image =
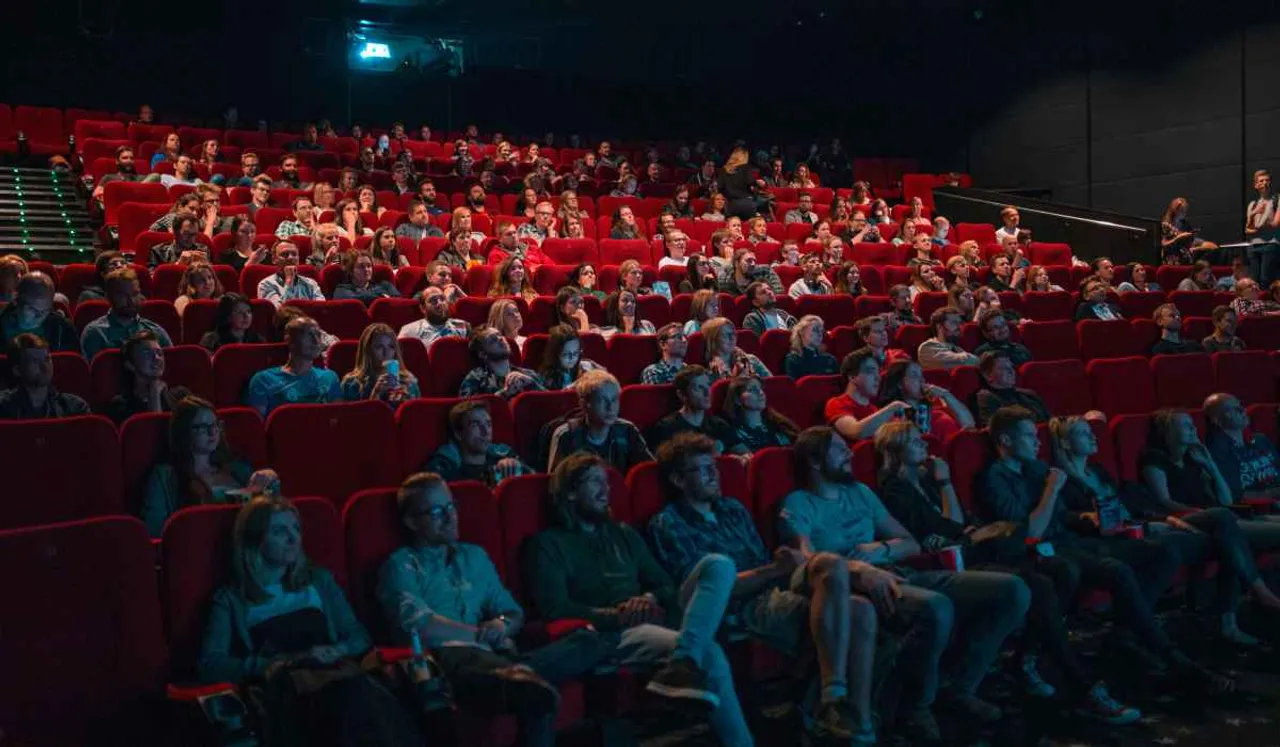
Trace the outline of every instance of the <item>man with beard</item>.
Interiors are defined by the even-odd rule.
[[[947,370],[966,365],[975,365],[979,362],[977,356],[964,350],[959,346],[962,324],[962,314],[956,307],[947,306],[936,310],[931,314],[930,323],[935,332],[935,336],[921,343],[917,352],[917,360],[924,370]]]
[[[575,452],[554,469],[549,485],[553,499],[552,526],[532,538],[525,567],[531,569],[528,584],[537,607],[546,620],[586,619],[604,638],[611,658],[623,666],[660,665],[645,688],[650,692],[709,714],[710,728],[723,746],[736,747],[754,743],[735,692],[729,662],[715,639],[737,575],[732,560],[722,555],[708,555],[698,560],[679,589],[653,556],[638,532],[610,517],[608,465],[596,454]]]
[[[785,292],[778,275],[771,267],[758,265],[756,254],[751,248],[737,248],[733,253],[730,267],[721,280],[720,291],[736,295],[745,295],[750,285],[758,281],[765,283],[775,295]]]
[[[686,367],[675,376],[673,384],[681,406],[679,410],[663,417],[646,431],[646,442],[651,448],[656,449],[680,433],[695,432],[712,439],[717,454],[732,454],[750,458],[750,449],[740,441],[734,429],[722,418],[711,413],[711,385],[707,369],[699,365],[691,365]]]
[[[460,386],[459,397],[470,397],[483,394],[494,394],[504,399],[510,399],[525,390],[545,391],[545,384],[537,373],[529,369],[511,365],[511,353],[508,341],[498,329],[486,325],[474,329],[469,340],[469,352],[476,365],[464,378]]]
[[[757,281],[749,284],[744,295],[751,300],[753,308],[744,318],[743,327],[752,331],[760,338],[766,330],[777,329],[789,330],[795,326],[797,320],[791,314],[777,307],[775,293],[767,282]]]
[[[1017,367],[1032,360],[1032,353],[1025,345],[1011,340],[1011,332],[1008,321],[1001,309],[989,308],[980,314],[978,320],[979,330],[985,340],[973,353],[980,358],[987,352],[1000,352],[1006,354]]]
[[[1153,313],[1153,319],[1161,333],[1161,338],[1152,346],[1151,355],[1164,355],[1198,353],[1204,353],[1204,348],[1198,341],[1181,339],[1182,323],[1182,316],[1175,304],[1167,303],[1159,306]]]
[[[127,145],[120,145],[115,152],[115,160],[116,172],[105,174],[99,181],[92,194],[94,200],[101,201],[104,193],[104,186],[112,181],[142,182],[142,177],[137,174],[135,164],[135,156],[134,149]]]
[[[806,295],[830,295],[834,293],[831,281],[824,272],[824,258],[817,253],[804,254],[801,264],[804,274],[794,282],[788,289],[788,295],[792,298],[799,298]],[[835,262],[836,267],[841,263]]]
[[[509,478],[534,473],[533,469],[523,463],[510,446],[494,442],[492,418],[489,405],[485,400],[471,399],[460,402],[451,409],[448,416],[450,438],[427,461],[424,470],[438,474],[447,481],[472,480],[483,482],[491,488]]]
[[[281,158],[280,167],[280,178],[273,183],[273,188],[296,189],[310,189],[311,184],[302,181],[298,170],[298,157],[289,153]]]
[[[660,360],[644,368],[641,375],[642,384],[668,384],[673,382],[677,374],[684,368],[688,345],[687,338],[680,323],[672,322],[659,329],[656,336],[661,356]]]
[[[85,358],[90,361],[102,350],[119,348],[128,339],[143,331],[154,332],[162,348],[173,346],[170,337],[160,325],[141,316],[139,312],[143,299],[139,289],[139,281],[136,273],[130,266],[110,272],[105,278],[106,296],[111,308],[106,315],[87,324],[81,333],[81,345]]]
[[[202,182],[198,177],[190,155],[182,154],[176,160],[173,165],[174,174],[162,174],[159,181],[167,188],[176,185],[194,186]]]
[[[322,331],[317,323],[309,317],[298,316],[287,324],[283,341],[288,345],[289,356],[285,365],[260,371],[250,379],[246,404],[255,408],[264,419],[275,408],[283,404],[337,402],[342,400],[340,381],[336,373],[330,370],[315,367],[314,360],[322,354]]]
[[[817,426],[802,431],[795,444],[795,480],[801,487],[784,498],[779,516],[779,537],[801,551],[807,559],[818,553],[833,553],[847,559],[851,587],[871,599],[881,620],[894,626],[914,628],[916,644],[908,655],[898,660],[907,679],[900,704],[910,735],[920,742],[938,743],[940,735],[932,710],[940,679],[939,663],[953,636],[958,650],[948,663],[946,704],[959,715],[988,725],[1001,720],[1001,709],[978,698],[977,687],[996,658],[1007,635],[1022,623],[1031,598],[1026,584],[1013,575],[986,572],[914,571],[894,563],[922,552],[918,541],[890,514],[873,491],[854,479],[850,447],[831,427]]]
[[[23,420],[57,418],[91,414],[88,404],[81,398],[72,394],[58,392],[53,386],[53,362],[48,344],[39,336],[29,333],[21,333],[9,341],[7,362],[9,374],[16,384],[15,388],[0,393],[0,419]]]
[[[398,339],[420,339],[428,351],[434,342],[444,337],[467,337],[471,330],[468,321],[449,318],[449,304],[444,290],[433,284],[424,289],[421,296],[421,302],[424,318],[403,326],[398,333]]]
[[[199,220],[195,214],[183,212],[176,215],[172,224],[173,240],[153,246],[149,251],[148,262],[148,268],[154,270],[158,265],[177,263],[185,252],[199,252],[207,257],[207,253],[196,241],[196,236],[200,234]]]
[[[436,204],[438,194],[434,182],[430,179],[423,179],[418,185],[417,197],[427,208],[428,213],[432,216],[441,214],[446,212],[446,208],[442,208]]]
[[[485,188],[480,184],[472,184],[468,190],[467,195],[467,206],[471,209],[473,213],[484,213],[487,194]]]
[[[418,242],[427,237],[438,238],[444,237],[444,232],[431,223],[431,214],[428,205],[419,199],[412,199],[407,205],[408,221],[397,226],[395,233],[396,237],[406,237]]]

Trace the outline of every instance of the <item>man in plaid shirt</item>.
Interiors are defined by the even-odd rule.
[[[1238,318],[1268,316],[1280,316],[1280,303],[1270,300],[1259,298],[1260,290],[1258,282],[1250,278],[1244,278],[1237,281],[1235,287],[1236,298],[1230,303]]]
[[[661,356],[660,360],[644,368],[641,375],[642,384],[668,384],[673,383],[675,376],[685,365],[684,359],[688,348],[687,338],[680,323],[672,322],[658,330],[657,340]]]

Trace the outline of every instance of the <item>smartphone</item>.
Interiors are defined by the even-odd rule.
[[[387,361],[383,364],[384,370],[387,374],[394,378],[398,378],[400,371],[400,361],[392,359]]]

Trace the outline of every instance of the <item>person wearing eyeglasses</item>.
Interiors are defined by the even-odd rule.
[[[668,384],[673,383],[678,373],[686,367],[685,358],[688,346],[687,337],[678,321],[662,326],[656,335],[661,356],[660,360],[644,368],[641,375],[641,381],[645,384]]]

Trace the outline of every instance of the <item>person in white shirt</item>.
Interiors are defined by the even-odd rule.
[[[325,297],[316,281],[300,274],[298,270],[300,256],[297,245],[289,241],[276,241],[272,251],[274,263],[278,269],[277,273],[261,280],[257,289],[259,298],[267,300],[277,307],[289,300],[313,300],[324,301]]]
[[[176,185],[188,185],[193,186],[203,183],[196,174],[191,157],[185,154],[178,157],[174,164],[174,175],[165,174],[160,176],[160,181],[166,188]]]
[[[807,192],[801,192],[798,196],[798,206],[785,214],[784,219],[784,223],[788,224],[795,223],[806,223],[812,225],[817,223],[819,219],[818,215],[813,211],[813,203],[811,194]]]
[[[679,229],[674,229],[665,235],[664,245],[667,255],[659,259],[658,269],[668,266],[686,266],[688,259],[685,255],[688,243],[687,235]]]
[[[424,315],[423,319],[404,325],[397,335],[398,339],[420,339],[428,350],[435,341],[445,337],[455,337],[466,338],[470,332],[470,324],[466,321],[449,317],[449,303],[445,293],[439,286],[431,285],[423,290],[421,298],[421,305]]]
[[[930,323],[936,335],[920,344],[917,353],[917,360],[924,370],[942,369],[947,370],[966,365],[977,365],[978,357],[960,347],[959,343],[963,319],[959,310],[950,306],[936,309],[930,317]]]
[[[1006,236],[1016,240],[1019,228],[1020,216],[1019,211],[1011,205],[1007,205],[1002,209],[1000,214],[1003,226],[995,231],[997,242],[1001,242]]]
[[[801,266],[804,272],[803,276],[792,283],[788,290],[788,295],[793,298],[799,298],[806,295],[829,295],[833,293],[833,287],[831,282],[824,272],[823,258],[816,254],[806,254],[801,261]]]

